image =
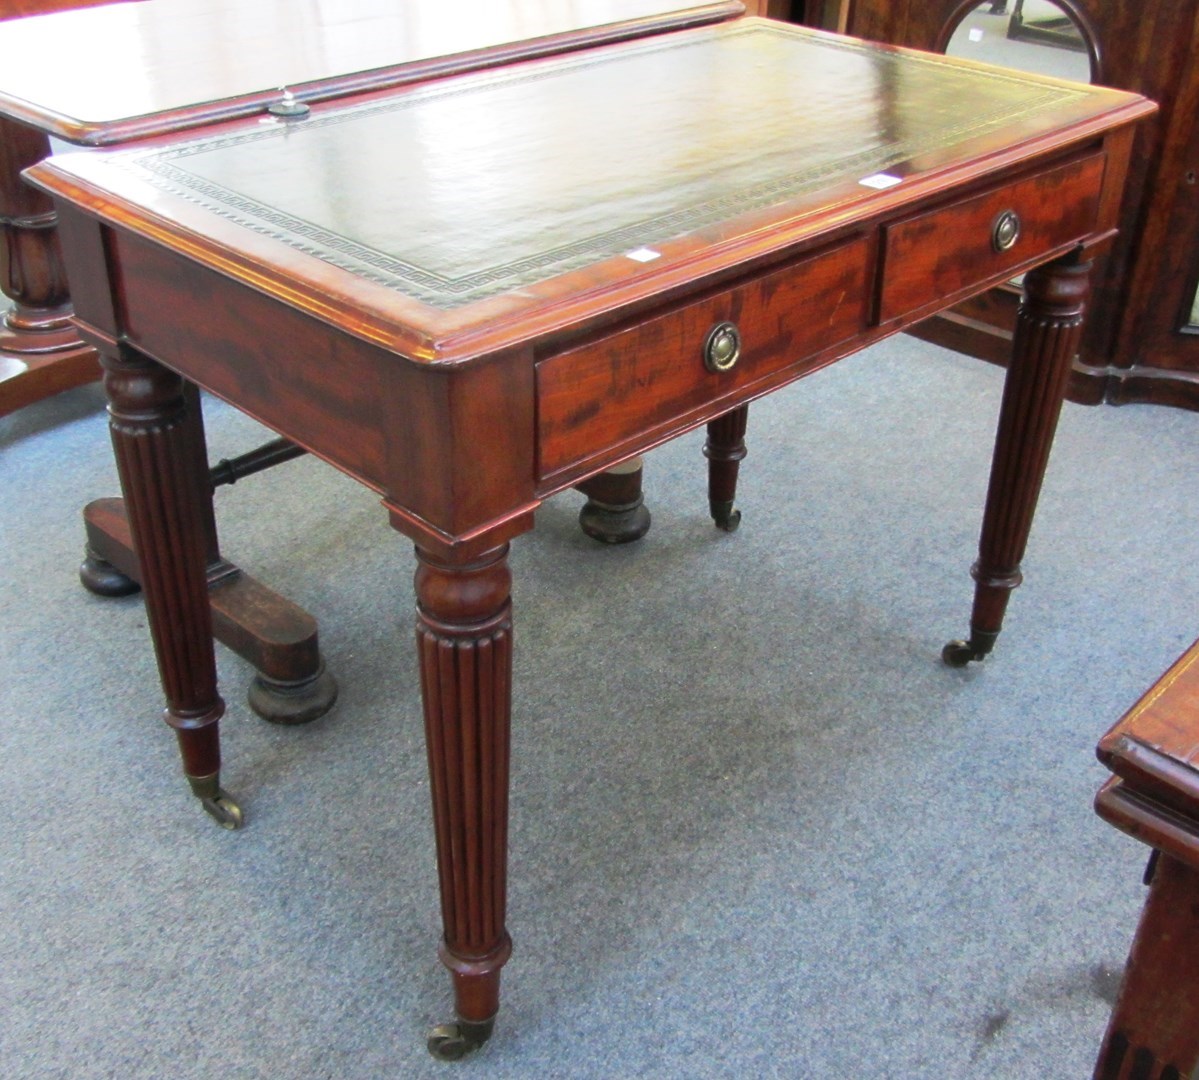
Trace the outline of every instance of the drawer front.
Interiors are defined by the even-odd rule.
[[[822,350],[852,337],[864,328],[867,312],[867,243],[856,240],[594,342],[547,357],[537,365],[539,477],[543,479],[593,455],[639,436],[650,436],[695,411],[796,365]],[[733,364],[725,369],[735,337],[726,332],[707,345],[713,331],[726,323],[735,326],[740,348]]]
[[[887,226],[883,228],[884,267],[878,320],[883,324],[951,298],[975,285],[1011,271],[1041,253],[1086,237],[1095,226],[1105,157],[1100,153],[933,211]]]

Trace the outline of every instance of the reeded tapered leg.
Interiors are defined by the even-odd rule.
[[[744,438],[748,420],[748,406],[741,406],[707,423],[708,436],[703,451],[709,462],[709,502],[711,515],[717,527],[728,532],[734,532],[740,524],[741,514],[734,506],[739,463],[747,454]]]
[[[1189,866],[1163,854],[1158,857],[1145,907],[1133,942],[1119,995],[1106,1033],[1094,1075],[1095,1080],[1189,1080],[1199,1066],[1199,874]]]
[[[1023,580],[1020,570],[1073,359],[1078,346],[1089,287],[1090,264],[1068,256],[1029,272],[1024,281],[1025,295],[1017,317],[1012,357],[1004,388],[981,536],[979,558],[972,570],[976,585],[969,640],[948,642],[942,657],[951,666],[962,666],[989,653],[998,637],[1010,593]]]
[[[452,974],[457,1021],[433,1029],[428,1040],[430,1052],[442,1059],[458,1059],[488,1039],[498,1010],[500,971],[512,948],[505,926],[511,664],[510,576],[505,545],[468,560],[447,561],[419,549],[415,582],[418,605],[417,640],[420,664],[444,932],[440,957]]]
[[[199,391],[193,386],[185,384],[185,415],[181,423],[180,445],[186,444],[192,456],[192,468],[207,478],[199,514],[204,533],[213,625],[216,638],[257,668],[248,693],[248,703],[258,715],[271,722],[290,725],[310,722],[327,713],[337,699],[338,688],[319,651],[317,622],[306,611],[267,588],[223,557],[220,551],[211,489],[257,470],[263,461],[268,465],[301,453],[290,444],[285,452],[278,441],[210,472]],[[139,590],[140,574],[124,505],[117,499],[99,499],[84,508],[87,543],[80,576],[85,588],[101,596],[122,596]]]
[[[129,349],[103,357],[113,445],[139,566],[149,624],[167,704],[164,720],[176,731],[186,777],[207,811],[224,827],[236,828],[242,823],[241,811],[219,786],[220,753],[218,723],[225,706],[218,692],[206,574],[206,536],[203,517],[206,477],[185,424],[184,380],[158,363]]]

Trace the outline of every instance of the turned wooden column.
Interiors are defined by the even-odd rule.
[[[206,533],[204,516],[207,478],[187,426],[184,381],[162,365],[126,347],[103,355],[112,441],[144,590],[147,615],[167,705],[163,718],[176,731],[185,775],[207,811],[223,826],[234,829],[242,823],[241,811],[219,785],[220,754],[218,724],[225,706],[218,692],[206,571]]]
[[[55,215],[50,198],[22,182],[21,170],[44,159],[50,153],[47,135],[0,116],[0,290],[11,304],[0,319],[0,416],[54,392],[97,379],[100,374],[94,350],[83,344],[70,321],[71,309],[65,270],[58,240]]]
[[[707,437],[703,452],[709,463],[709,499],[710,513],[717,527],[729,532],[736,531],[742,517],[739,510],[734,510],[735,496],[740,462],[747,454],[744,438],[748,421],[748,406],[743,405],[707,423]]]
[[[1094,1080],[1190,1080],[1199,1064],[1199,872],[1176,859],[1162,853],[1156,860],[1149,891],[1127,963],[1121,988],[1110,1020],[1094,1074]]]
[[[506,544],[474,558],[453,562],[417,548],[418,564],[415,581],[418,609],[417,633],[444,933],[440,956],[452,975],[458,1021],[435,1028],[428,1039],[433,1055],[454,1060],[483,1043],[490,1034],[499,1003],[500,970],[510,955],[511,943],[505,927],[512,628],[510,601],[511,583]]]
[[[270,722],[288,725],[307,723],[324,715],[337,701],[337,680],[328,672],[319,648],[317,623],[306,611],[268,589],[221,555],[213,503],[214,471],[209,470],[200,391],[192,384],[184,383],[184,415],[179,422],[178,445],[190,453],[190,469],[205,477],[204,491],[196,512],[204,535],[209,599],[215,638],[256,667],[247,697],[253,712]],[[79,576],[85,587],[99,596],[120,596],[136,592],[142,585],[126,509],[120,500],[107,498],[91,502],[83,509],[87,542]],[[257,452],[270,460],[295,455],[295,447],[281,453],[278,440]],[[239,463],[224,461],[218,467],[236,476]]]
[[[1006,376],[980,541],[980,555],[971,572],[976,584],[969,640],[946,644],[942,658],[955,667],[989,654],[999,634],[1010,593],[1022,582],[1021,565],[1054,436],[1073,359],[1078,348],[1089,289],[1091,265],[1072,254],[1028,272],[1024,282],[1024,296],[1017,318],[1011,363]]]
[[[0,344],[6,351],[44,351],[47,345],[33,340],[30,336],[68,330],[76,344],[80,343],[68,324],[70,309],[68,284],[55,229],[56,219],[50,198],[22,181],[21,171],[50,155],[49,139],[43,132],[0,117],[0,223],[3,233],[1,289],[14,305],[4,316],[4,330]]]

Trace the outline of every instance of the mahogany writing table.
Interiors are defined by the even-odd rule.
[[[0,415],[100,374],[95,351],[81,340],[71,320],[70,299],[52,205],[47,197],[21,181],[20,171],[48,155],[51,137],[86,146],[111,146],[278,108],[285,88],[298,104],[350,94],[732,18],[745,10],[737,0],[684,5],[675,0],[421,0],[296,4],[290,0],[143,0],[0,23],[0,288],[13,302],[0,324]],[[256,668],[249,699],[256,712],[273,721],[292,723],[314,719],[332,706],[337,689],[320,656],[315,619],[223,558],[211,506],[204,507],[215,633]],[[102,498],[84,509],[89,551],[80,573],[86,587],[103,596],[136,591],[140,577],[121,500]],[[602,539],[633,539],[649,528],[636,473],[622,477],[602,476],[591,482],[585,528]],[[294,447],[278,442],[214,470],[212,483],[225,483],[294,454]],[[192,398],[189,424],[197,458],[206,456],[198,398]]]
[[[946,646],[949,663],[981,659],[993,646],[1018,571],[1084,311],[1090,251],[1111,237],[1135,121],[1154,108],[1136,95],[1048,80],[750,19],[314,107],[307,119],[233,122],[187,140],[160,140],[136,150],[55,158],[28,173],[56,202],[82,333],[102,354],[115,448],[141,565],[168,711],[194,791],[220,808],[217,688],[208,625],[196,466],[182,431],[185,385],[199,383],[379,492],[394,527],[415,542],[418,641],[445,935],[440,956],[452,972],[459,1021],[434,1032],[431,1049],[456,1056],[488,1037],[510,942],[504,923],[512,624],[507,549],[548,495],[705,422],[712,465],[729,499],[748,402],[996,282],[1024,272],[1027,292],[1006,384],[980,546],[970,640]]]

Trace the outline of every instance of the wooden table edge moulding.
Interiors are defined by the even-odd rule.
[[[301,80],[281,88],[262,81],[280,68],[262,40],[238,41],[239,26],[222,4],[145,0],[126,4],[0,22],[0,54],[22,60],[0,71],[0,290],[12,305],[0,317],[0,415],[101,376],[97,353],[76,330],[53,206],[46,195],[23,182],[20,172],[49,156],[51,136],[86,148],[123,145],[245,116],[307,110],[308,104],[736,18],[745,12],[740,0],[716,0],[691,6],[630,2],[610,4],[609,21],[570,25],[570,16],[525,12],[517,3],[492,7],[493,24],[534,29],[534,37],[478,43],[478,31],[462,51],[440,52],[418,38],[407,56],[386,55],[383,40],[371,41],[368,54],[318,52],[283,68]],[[254,712],[273,723],[294,724],[316,720],[335,704],[338,688],[320,653],[316,621],[308,612],[261,584],[222,554],[210,496],[203,511],[213,625],[217,638],[256,669],[247,695]],[[79,577],[90,591],[100,596],[125,596],[140,589],[141,574],[122,498],[101,498],[84,507],[86,550]],[[584,532],[602,542],[622,544],[647,533],[651,518],[642,498],[639,461],[589,478],[578,486],[587,499],[579,514]],[[287,439],[278,439],[212,467],[209,488],[229,484],[305,452]],[[143,71],[73,61],[82,38],[131,50],[153,67],[154,88],[137,90]],[[207,461],[199,395],[188,389],[187,422],[197,461]],[[355,20],[384,30],[398,17],[392,4],[356,9]],[[184,53],[195,70],[181,76],[196,100],[174,87],[171,75]],[[241,5],[253,34],[265,32],[258,17],[269,5]],[[106,80],[103,100],[78,89],[94,78]],[[302,11],[288,15],[291,34],[306,27]],[[232,827],[241,819],[210,803],[210,809]],[[312,27],[310,35],[335,34],[339,27]],[[209,43],[214,28],[219,30],[215,51]]]
[[[1114,773],[1095,798],[1100,817],[1153,849],[1144,879],[1149,889],[1094,1074],[1095,1080],[1189,1080],[1199,1068],[1199,644],[1197,640],[1098,743],[1098,757]]]
[[[977,561],[969,638],[946,645],[944,660],[959,666],[991,652],[1019,571],[1085,307],[1091,254],[1111,240],[1134,125],[1155,107],[1136,95],[1029,76],[752,18],[313,107],[305,120],[235,121],[186,140],[159,139],[133,150],[52,158],[27,174],[56,204],[82,334],[101,352],[117,461],[139,558],[168,712],[194,790],[219,799],[219,715],[197,508],[202,481],[183,429],[185,386],[198,383],[378,492],[395,528],[416,544],[417,635],[444,928],[441,956],[452,975],[458,1020],[434,1031],[429,1046],[438,1057],[458,1057],[487,1039],[498,1008],[500,971],[511,952],[505,914],[512,624],[508,548],[546,497],[697,426],[708,425],[709,473],[730,509],[750,401],[844,357],[971,293],[1025,272],[1026,294],[1004,390]],[[213,306],[229,312],[232,336],[202,315]],[[399,186],[385,162],[403,162]]]

